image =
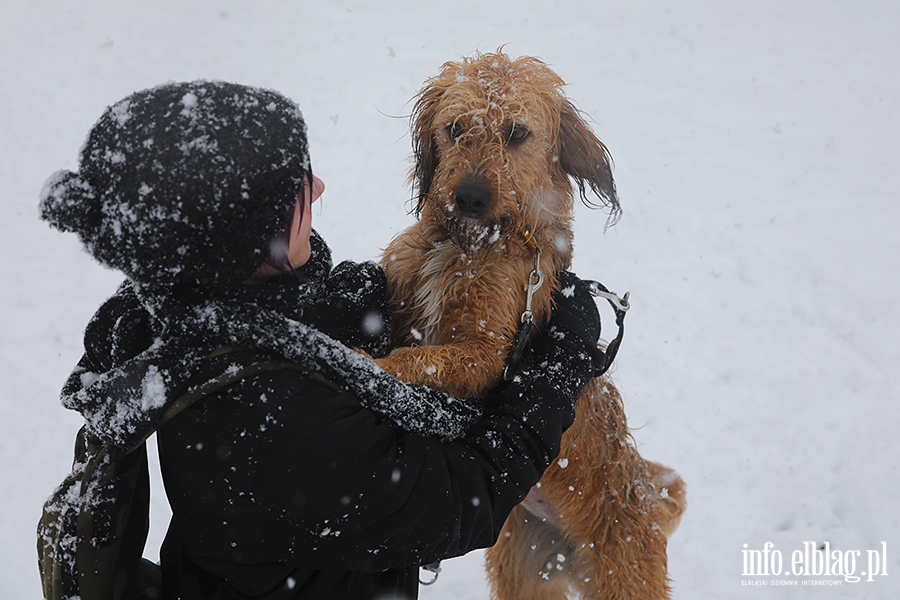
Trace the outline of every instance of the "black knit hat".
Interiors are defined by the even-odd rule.
[[[41,194],[40,216],[59,230],[77,232],[87,251],[104,265],[121,270],[133,280],[147,284],[188,283],[220,287],[236,285],[247,279],[268,257],[271,243],[283,230],[310,170],[305,124],[297,105],[277,92],[223,82],[197,81],[168,84],[136,93],[108,108],[90,133],[81,151],[79,172],[59,171],[48,179]]]

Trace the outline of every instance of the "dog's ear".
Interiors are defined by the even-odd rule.
[[[414,209],[416,216],[420,215],[431,186],[438,160],[437,147],[433,136],[434,126],[434,120],[439,100],[444,90],[439,88],[433,80],[422,89],[417,98],[411,118],[411,126],[414,164],[411,175],[416,194],[416,205]]]
[[[620,211],[619,203],[612,174],[611,158],[605,145],[599,140],[579,113],[578,109],[569,101],[564,99],[561,110],[558,143],[558,158],[563,171],[574,179],[578,187],[580,197],[585,204],[593,207],[597,205],[589,201],[586,194],[587,187],[600,199],[601,203],[609,208],[611,220],[615,220]]]

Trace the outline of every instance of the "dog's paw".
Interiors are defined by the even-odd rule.
[[[657,523],[668,539],[675,532],[686,509],[686,485],[677,472],[670,468],[651,461],[647,461],[648,470],[651,482],[658,494],[657,498],[659,509],[659,519]]]

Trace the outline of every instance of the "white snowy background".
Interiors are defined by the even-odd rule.
[[[408,223],[409,99],[443,62],[479,50],[541,56],[569,83],[568,94],[587,113],[614,156],[624,216],[615,228],[604,232],[605,215],[578,205],[575,271],[633,297],[616,373],[642,453],[677,468],[689,485],[689,510],[669,546],[675,598],[895,598],[900,596],[900,442],[900,282],[900,203],[900,2],[764,0],[749,2],[458,0],[452,2],[110,1],[4,0],[0,23],[0,490],[0,597],[11,600],[40,598],[34,534],[42,502],[68,471],[79,418],[58,406],[58,391],[81,352],[81,333],[89,317],[121,279],[83,254],[74,235],[59,234],[37,219],[37,196],[45,178],[59,168],[73,169],[82,140],[105,107],[134,91],[170,80],[223,79],[277,89],[299,102],[309,123],[315,172],[328,184],[313,220],[340,258],[372,259]],[[788,558],[807,541],[830,542],[833,549],[862,551],[857,571],[865,570],[866,551],[888,543],[887,576],[837,587],[742,587],[742,545],[758,550],[769,540]],[[438,583],[421,594],[431,600],[486,598],[480,552],[448,562]],[[154,556],[168,517],[162,488],[156,482],[149,556]]]

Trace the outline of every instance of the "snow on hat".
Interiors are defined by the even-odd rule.
[[[40,216],[58,230],[76,232],[89,253],[104,265],[120,270],[138,282],[150,284],[189,283],[221,287],[239,284],[248,278],[268,257],[272,240],[283,230],[310,168],[305,124],[297,105],[277,92],[223,82],[197,81],[186,83],[173,83],[138,92],[108,108],[90,132],[81,152],[79,172],[61,171],[49,177],[41,193]]]

